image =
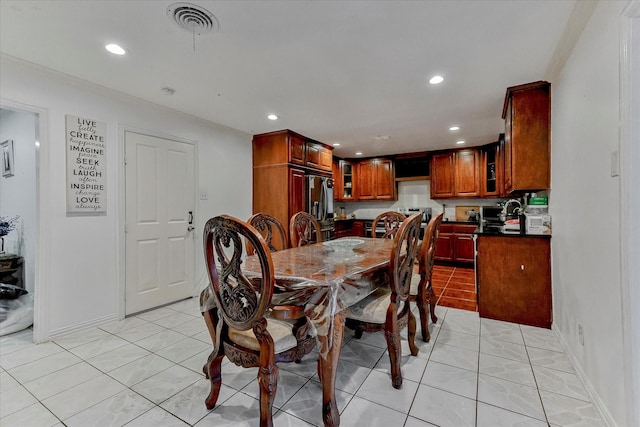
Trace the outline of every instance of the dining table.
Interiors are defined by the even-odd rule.
[[[315,329],[319,353],[319,373],[323,396],[323,424],[328,427],[339,426],[340,417],[335,398],[335,384],[337,367],[343,338],[346,310],[365,298],[379,287],[388,286],[390,257],[394,241],[390,239],[370,238],[343,238],[279,251],[271,253],[276,281],[271,305],[295,305],[302,306],[306,316]],[[249,273],[260,274],[260,264],[255,255],[246,257],[243,269]]]

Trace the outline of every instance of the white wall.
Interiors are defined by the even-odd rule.
[[[604,404],[609,415],[620,426],[626,425],[626,404],[632,403],[624,398],[623,333],[621,311],[620,242],[620,183],[618,177],[611,177],[610,153],[618,149],[620,12],[627,2],[605,1],[599,3],[576,46],[556,81],[552,82],[552,202],[549,209],[553,219],[553,253],[554,327],[561,335],[590,385]],[[579,323],[584,327],[584,345],[580,344],[577,331]]]
[[[126,128],[194,141],[197,145],[198,190],[208,192],[208,200],[200,201],[196,215],[196,277],[201,285],[204,280],[204,263],[200,244],[203,225],[208,218],[224,212],[246,219],[251,215],[251,136],[243,133],[184,115],[88,84],[2,57],[1,61],[0,86],[2,104],[20,103],[34,106],[46,112],[48,126],[42,138],[41,151],[40,209],[41,243],[47,250],[39,256],[41,276],[36,293],[46,297],[42,306],[43,320],[34,327],[43,328],[36,335],[45,338],[115,318],[121,310],[121,289],[123,278],[123,226],[124,210],[122,161],[123,133]],[[67,217],[65,203],[65,114],[106,122],[107,148],[107,214],[103,216]]]
[[[14,149],[14,175],[10,177],[0,177],[0,216],[11,218],[19,214],[19,222],[15,230],[5,237],[5,252],[21,255],[24,259],[24,280],[25,288],[32,293],[34,289],[34,275],[36,232],[36,127],[37,117],[32,113],[3,110],[0,114],[0,142],[12,138]]]

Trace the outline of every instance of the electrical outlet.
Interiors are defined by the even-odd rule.
[[[584,337],[583,328],[581,324],[578,324],[578,338],[581,345],[584,346]]]
[[[205,192],[201,192],[200,195],[200,200],[207,200],[208,198],[208,194]]]
[[[619,169],[620,165],[619,160],[619,152],[620,151],[616,150],[611,152],[611,157],[610,155],[611,163],[611,177],[615,177],[619,176]]]

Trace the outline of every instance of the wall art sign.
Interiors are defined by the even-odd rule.
[[[106,213],[106,198],[107,194],[106,181],[106,123],[70,115],[66,115],[66,155],[67,177],[67,213]]]
[[[4,140],[0,145],[2,154],[2,177],[9,177],[14,175],[14,161],[13,140]]]

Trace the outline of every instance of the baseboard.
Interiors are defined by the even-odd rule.
[[[110,322],[118,320],[117,314],[111,314],[90,321],[77,324],[53,330],[49,331],[48,338],[49,341],[54,340],[63,336],[73,333],[79,332]]]
[[[599,396],[597,392],[583,370],[577,359],[571,351],[569,346],[562,333],[553,325],[552,329],[558,337],[565,352],[569,358],[572,365],[578,377],[582,383],[590,398],[593,404],[605,423],[609,427],[617,427],[617,424],[604,403]]]

